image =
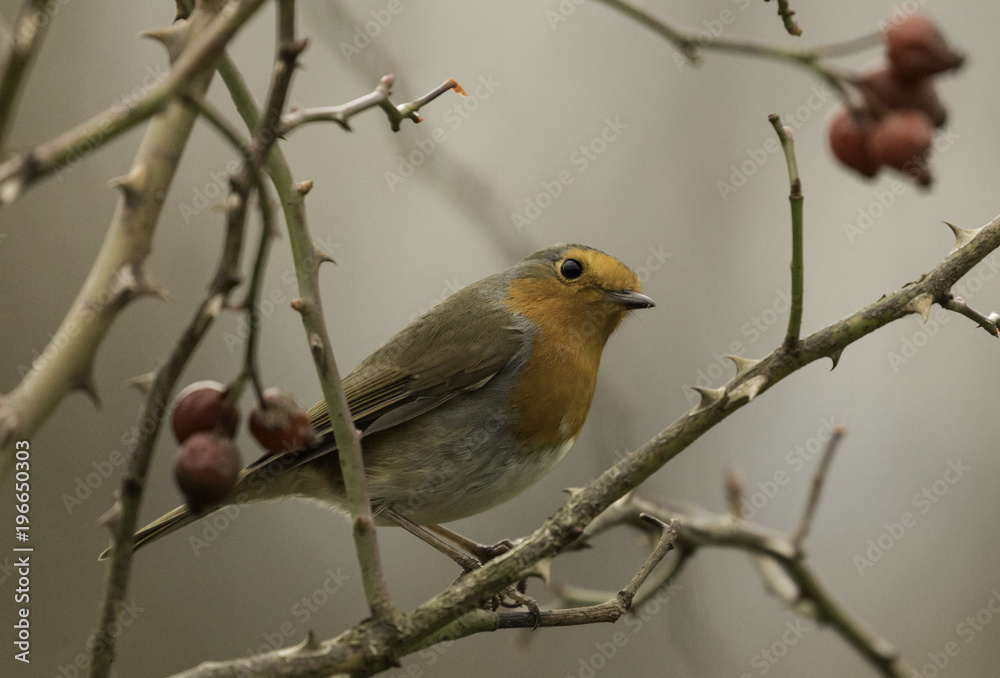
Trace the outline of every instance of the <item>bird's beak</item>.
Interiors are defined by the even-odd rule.
[[[605,291],[605,298],[628,309],[642,309],[655,307],[655,302],[649,297],[637,292],[625,290],[619,291]]]

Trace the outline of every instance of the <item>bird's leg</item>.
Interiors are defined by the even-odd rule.
[[[465,537],[439,524],[426,525],[427,530],[455,544],[465,551],[475,556],[481,563],[485,563],[513,549],[513,543],[508,540],[503,540],[492,546],[480,544]]]
[[[463,537],[439,525],[430,525],[425,528],[414,523],[391,508],[384,508],[379,511],[379,515],[396,524],[441,552],[463,567],[463,575],[476,569],[489,560],[508,551],[512,548],[511,542],[505,540],[492,547],[479,544]],[[524,579],[515,586],[510,586],[499,592],[498,596],[494,596],[495,601],[494,610],[501,605],[511,607],[503,602],[504,597],[516,601],[515,607],[524,605],[535,615],[536,623],[540,618],[539,609],[535,600],[523,593]],[[467,551],[467,553],[440,538],[445,537]]]
[[[383,508],[378,515],[389,520],[430,545],[453,560],[462,567],[464,572],[469,572],[481,566],[480,561],[431,533],[390,508]]]
[[[452,542],[467,552],[473,555],[483,564],[513,549],[513,543],[509,540],[503,540],[494,545],[490,546],[477,543],[439,524],[426,525],[427,530]],[[510,586],[500,592],[497,604],[493,609],[500,605],[507,607],[526,607],[535,615],[536,627],[540,618],[540,613],[536,601],[525,593],[527,583],[527,579],[522,579],[514,586]],[[504,603],[504,597],[513,600],[514,604]]]

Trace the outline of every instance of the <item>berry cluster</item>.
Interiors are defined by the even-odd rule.
[[[174,435],[181,446],[174,464],[175,479],[191,510],[197,513],[224,500],[234,490],[242,466],[239,452],[233,440],[239,421],[239,413],[229,396],[228,390],[219,382],[206,380],[192,383],[178,394],[171,420]],[[277,388],[269,388],[263,392],[263,402],[252,411],[249,422],[250,432],[270,454],[280,454],[297,450],[312,441],[313,435],[307,415],[291,395]]]
[[[887,27],[884,33],[888,65],[868,73],[856,83],[863,96],[863,102],[856,106],[839,108],[832,119],[829,130],[830,148],[840,162],[866,177],[874,177],[883,165],[905,173],[921,185],[926,186],[933,182],[927,159],[933,140],[934,128],[945,124],[948,114],[937,94],[932,77],[960,67],[965,58],[954,50],[934,23],[922,15],[909,15]]]

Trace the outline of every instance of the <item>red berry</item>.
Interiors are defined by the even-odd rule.
[[[174,468],[176,482],[183,493],[191,510],[197,512],[221,502],[234,490],[241,467],[241,461],[239,453],[232,439],[212,433],[196,432],[186,439],[176,458]]]
[[[209,380],[204,380],[193,383],[186,387],[177,395],[171,421],[174,434],[178,443],[182,443],[195,432],[204,431],[216,431],[229,437],[233,437],[238,426],[239,414],[234,405],[228,401],[225,386],[218,382]]]
[[[913,110],[891,112],[879,122],[871,136],[870,149],[872,156],[882,163],[906,173],[923,185],[929,185],[932,180],[927,162],[927,156],[933,141],[933,125],[931,120],[924,112]]]
[[[853,112],[843,107],[839,107],[832,118],[829,129],[829,142],[831,150],[841,163],[867,177],[873,177],[878,173],[881,163],[873,157],[870,151],[870,138],[875,126],[874,120],[867,111]]]
[[[915,109],[925,112],[939,128],[946,123],[947,111],[941,102],[933,82],[930,78],[911,80],[902,80],[894,69],[882,68],[867,73],[859,84],[867,96],[873,97],[889,109]]]
[[[900,78],[911,80],[923,78],[960,67],[964,61],[964,57],[953,49],[934,22],[919,14],[906,16],[890,24],[885,31],[885,38],[890,65]]]
[[[307,412],[302,409],[292,395],[278,388],[265,389],[263,396],[263,406],[259,405],[252,411],[249,420],[249,427],[252,434],[261,445],[272,454],[282,454],[300,449],[314,439]]]

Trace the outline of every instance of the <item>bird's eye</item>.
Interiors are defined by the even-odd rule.
[[[583,266],[577,259],[566,259],[562,264],[560,268],[560,272],[566,279],[571,280],[578,278],[583,274]]]

